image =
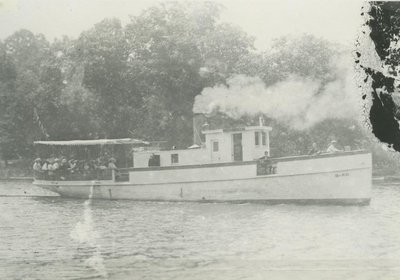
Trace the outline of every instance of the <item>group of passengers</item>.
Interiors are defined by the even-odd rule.
[[[313,143],[311,148],[309,152],[308,151],[308,155],[317,155],[323,153],[333,153],[340,152],[344,151],[340,149],[337,147],[337,142],[336,140],[332,140],[329,144],[326,150],[327,151],[323,151],[319,150],[317,145],[315,142]]]
[[[72,158],[68,159],[64,156],[60,158],[53,157],[46,159],[36,158],[33,165],[33,169],[35,173],[35,176],[59,177],[62,179],[69,175],[76,174],[82,175],[84,176],[99,170],[117,169],[116,162],[115,158],[111,157],[108,158],[104,157],[97,158],[96,160],[77,160]]]

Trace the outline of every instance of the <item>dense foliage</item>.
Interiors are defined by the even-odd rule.
[[[201,93],[203,88],[226,82],[231,75],[242,74],[260,77],[268,86],[292,74],[328,81],[334,76],[329,67],[329,62],[338,51],[338,47],[309,35],[279,38],[274,41],[271,50],[263,52],[254,51],[253,38],[232,25],[219,22],[220,7],[210,2],[186,3],[165,3],[145,10],[140,16],[133,17],[124,27],[118,19],[106,19],[98,23],[75,39],[64,37],[49,43],[43,36],[22,29],[0,42],[0,143],[1,155],[4,160],[32,156],[32,141],[37,140],[56,140],[131,137],[153,140],[166,139],[171,146],[186,147],[192,143],[192,110],[195,96]],[[275,128],[272,135],[272,149],[276,155],[305,153],[314,140],[322,147],[333,137],[341,141],[343,145],[356,146],[363,138],[362,130],[355,120],[328,120],[306,131],[293,131],[277,120],[269,119],[269,123]],[[234,122],[253,123],[258,119],[248,116]],[[223,116],[214,116],[216,124],[227,119]]]

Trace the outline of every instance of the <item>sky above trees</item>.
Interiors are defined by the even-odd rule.
[[[238,26],[248,34],[255,37],[255,46],[259,49],[267,49],[271,44],[271,39],[282,36],[302,33],[306,33],[348,46],[353,46],[359,26],[363,23],[359,12],[364,1],[356,0],[214,0],[223,5],[220,20],[224,22],[228,22]],[[130,15],[137,16],[145,9],[163,1],[149,0],[33,0],[0,0],[0,39],[4,39],[16,31],[22,28],[28,29],[35,33],[43,33],[49,41],[64,35],[77,38],[82,31],[89,29],[96,23],[105,18],[116,17],[124,24],[128,23]]]

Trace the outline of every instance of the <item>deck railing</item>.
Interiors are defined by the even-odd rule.
[[[34,178],[37,180],[61,181],[76,181],[99,180],[114,180],[113,169],[96,169],[94,170],[76,171],[72,172],[68,170],[41,171],[34,171]]]

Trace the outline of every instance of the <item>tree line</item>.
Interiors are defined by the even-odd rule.
[[[82,33],[75,39],[65,36],[50,42],[41,34],[35,34],[28,30],[20,30],[0,42],[0,148],[2,160],[33,157],[33,141],[131,137],[149,140],[166,140],[172,145],[185,148],[192,143],[192,122],[194,98],[205,88],[224,83],[231,75],[240,74],[260,77],[267,86],[282,80],[291,74],[328,81],[333,75],[329,66],[330,60],[339,50],[338,46],[310,35],[277,38],[269,51],[257,51],[254,46],[254,39],[238,27],[220,21],[221,5],[209,2],[190,3],[173,2],[160,4],[147,9],[124,25],[117,19],[105,19]],[[332,135],[341,136],[344,144],[364,139],[362,129],[357,122],[350,120],[327,120],[306,131],[295,131],[276,120],[269,121],[274,128],[272,135],[272,149],[276,155],[300,153],[307,149],[313,141],[323,144]],[[249,123],[256,121],[249,116],[234,122]],[[218,114],[216,121],[233,122]]]

